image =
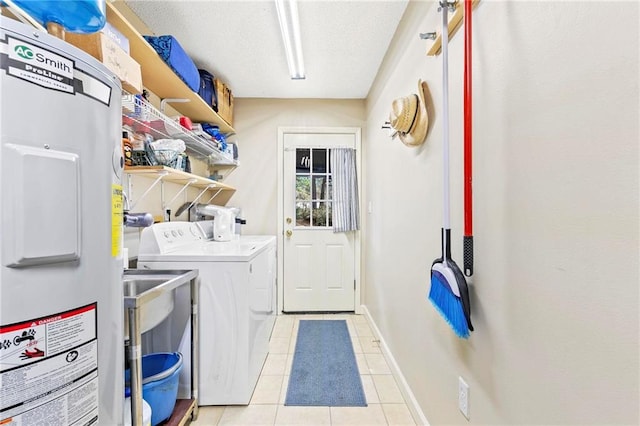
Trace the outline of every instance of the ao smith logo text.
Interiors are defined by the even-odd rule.
[[[6,47],[2,46],[2,41],[0,41],[0,49],[5,54],[0,56],[0,67],[9,75],[28,83],[36,85],[47,89],[54,90],[70,94],[76,94],[76,69],[74,60],[45,47],[32,44],[27,41],[7,36]]]
[[[54,68],[67,73],[72,73],[71,67],[63,61],[59,60],[54,60],[45,56],[44,54],[40,53],[34,53],[32,49],[27,46],[23,45],[16,45],[14,49],[15,53],[20,57],[24,59],[30,60],[34,60],[40,64],[50,68]],[[27,67],[27,70],[32,71],[36,71],[33,69],[29,70]]]

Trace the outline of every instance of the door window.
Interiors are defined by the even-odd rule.
[[[332,183],[330,166],[331,150],[315,148],[296,148],[296,194],[295,199],[296,227],[326,228],[332,227]]]

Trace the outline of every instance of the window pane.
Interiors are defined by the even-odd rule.
[[[327,226],[332,227],[332,203],[328,202],[330,203],[327,203]]]
[[[310,149],[296,148],[296,171],[299,173],[310,173],[311,157]]]
[[[312,194],[314,200],[328,200],[327,185],[327,176],[313,176],[313,190]]]
[[[296,176],[296,201],[303,200],[311,200],[310,181],[311,183],[310,176]]]
[[[312,162],[313,160],[313,173],[326,173],[327,167],[326,159],[327,155],[327,149],[313,149]]]
[[[327,203],[323,202],[313,203],[313,219],[312,226],[323,227],[327,226]]]
[[[328,151],[328,161],[327,163],[328,173],[331,173],[331,159],[332,151],[330,148]]]
[[[311,204],[310,202],[296,202],[296,226],[311,226],[310,220]]]

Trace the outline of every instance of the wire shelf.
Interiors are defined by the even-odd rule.
[[[124,95],[122,101],[123,125],[129,125],[135,132],[146,133],[157,139],[179,139],[184,142],[188,153],[212,165],[225,165],[234,166],[238,164],[231,156],[222,152],[215,143],[199,136],[168,117],[142,98],[131,95]]]

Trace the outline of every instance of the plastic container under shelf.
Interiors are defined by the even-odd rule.
[[[124,408],[125,408],[124,413],[124,425],[128,426],[132,425],[131,400],[130,396],[126,392],[126,396]],[[151,426],[152,409],[148,403],[144,399],[142,400],[143,410],[143,421],[142,426]]]
[[[150,406],[152,411],[151,422],[151,426],[155,426],[170,417],[174,409],[177,397],[179,380],[179,374],[182,368],[183,364],[182,354],[178,352],[172,353],[155,353],[142,356],[142,386],[143,398]],[[125,372],[125,381],[128,386],[130,373],[128,369]],[[130,388],[126,387],[125,393]]]

